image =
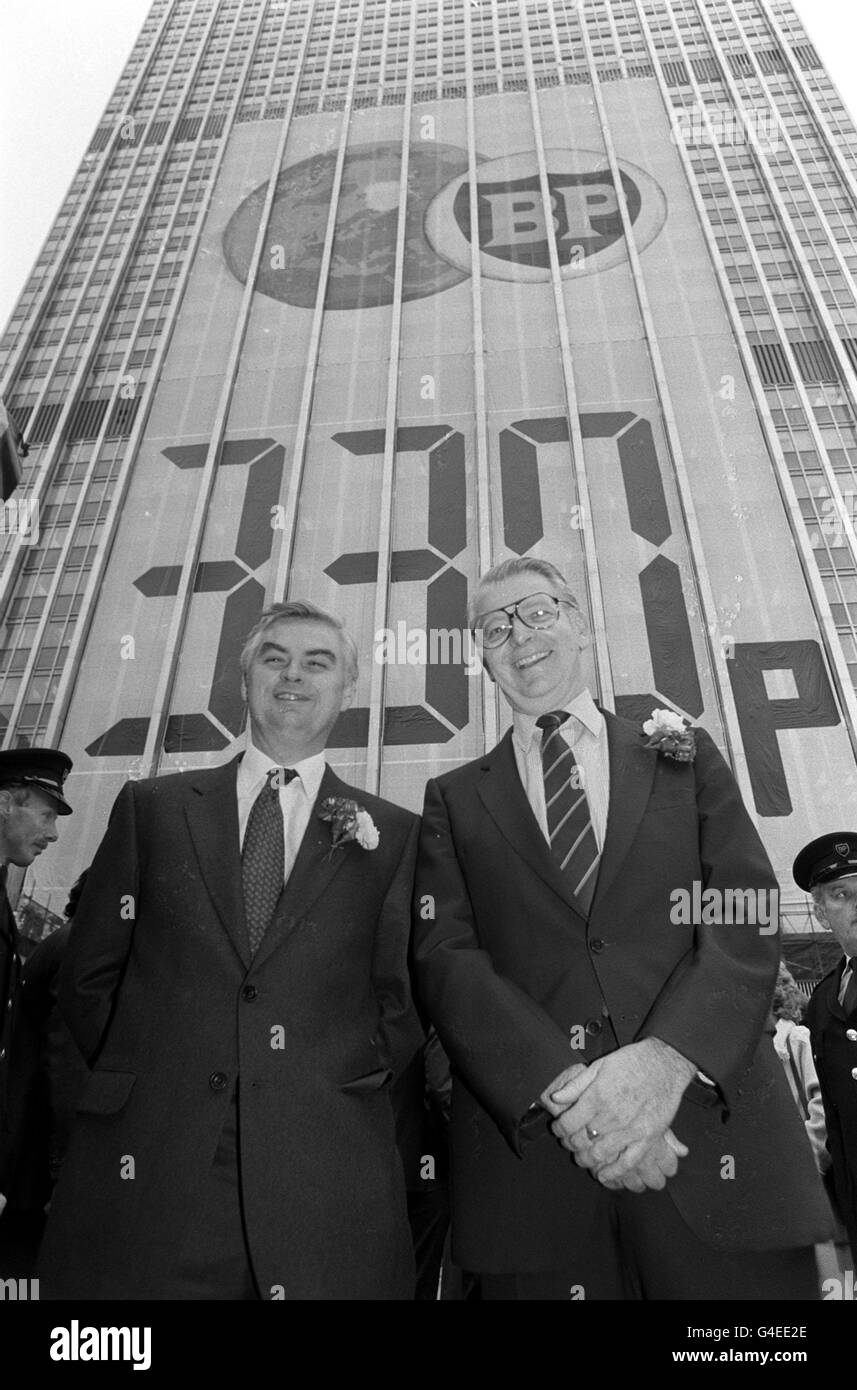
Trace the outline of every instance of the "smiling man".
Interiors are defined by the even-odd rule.
[[[820,924],[834,935],[845,953],[834,968],[819,982],[810,1000],[806,1016],[827,1119],[827,1145],[831,1155],[833,1199],[847,1230],[853,1256],[857,1260],[857,831],[826,833],[803,848],[794,861],[793,874],[798,885],[812,895],[814,913]]]
[[[489,754],[428,784],[415,894],[415,958],[420,994],[452,1063],[453,1259],[481,1276],[485,1299],[798,1299],[819,1297],[811,1244],[829,1234],[829,1215],[807,1140],[765,1027],[777,972],[778,938],[732,920],[675,924],[670,912],[675,889],[776,891],[775,878],[732,776],[709,736],[670,715],[659,740],[597,706],[587,688],[582,653],[588,641],[580,608],[559,570],[547,561],[527,557],[504,562],[486,574],[472,595],[469,618],[487,669],[512,708],[512,728]]]
[[[72,1033],[92,1069],[53,1202],[41,1259],[42,1297],[194,1299],[411,1299],[414,1269],[402,1169],[395,1145],[391,1090],[422,1041],[408,985],[407,942],[418,821],[411,813],[342,783],[326,763],[324,750],[336,719],[354,698],[358,670],[355,645],[338,620],[307,603],[291,602],[269,608],[248,638],[240,659],[250,727],[243,753],[223,767],[127,784],[120,794],[73,920],[59,995]]]

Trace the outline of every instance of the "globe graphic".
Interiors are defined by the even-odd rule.
[[[325,308],[334,310],[377,307],[392,304],[401,161],[400,142],[380,142],[353,147],[346,156],[337,213]],[[273,299],[312,309],[315,304],[335,171],[336,153],[317,154],[280,172],[256,284],[257,291]],[[425,237],[425,211],[441,188],[468,169],[464,150],[432,141],[411,147],[409,154],[403,292],[406,301],[437,293],[461,282],[468,275],[438,255]],[[263,183],[240,204],[223,233],[223,250],[229,268],[239,281],[246,283],[267,189]]]

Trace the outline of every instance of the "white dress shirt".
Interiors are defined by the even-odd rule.
[[[284,842],[284,883],[288,880],[309,822],[312,810],[318,795],[326,764],[323,751],[292,765],[298,775],[280,788],[278,793],[283,820]],[[280,765],[256,747],[248,736],[246,747],[237,773],[237,792],[240,848],[242,847],[251,808],[259,794],[271,769]]]
[[[581,770],[581,785],[586,793],[599,854],[603,849],[609,806],[609,761],[606,722],[595,704],[589,691],[585,689],[572,700],[556,707],[565,710],[571,716],[559,730],[559,735],[571,750],[577,765]],[[541,752],[542,730],[536,727],[536,716],[515,712],[513,718],[513,746],[518,770],[525,793],[546,840],[550,842],[547,820]]]

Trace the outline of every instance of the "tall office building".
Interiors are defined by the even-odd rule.
[[[30,875],[37,896],[54,908],[94,850],[123,780],[224,760],[244,721],[237,662],[241,639],[267,600],[303,595],[343,615],[365,654],[356,706],[339,722],[333,759],[347,777],[417,809],[427,776],[476,756],[495,741],[508,716],[460,635],[467,592],[482,568],[508,555],[546,555],[563,563],[590,616],[592,683],[606,704],[638,718],[666,706],[707,727],[733,766],[778,870],[792,927],[807,925],[806,904],[789,879],[792,855],[809,836],[856,822],[857,676],[857,133],[792,4],[773,0],[156,0],[2,340],[2,394],[31,446],[21,499],[39,499],[39,532],[3,538],[2,718],[6,744],[59,743],[73,755],[75,816]]]

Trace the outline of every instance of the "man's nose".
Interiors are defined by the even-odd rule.
[[[511,628],[511,639],[515,644],[519,644],[530,639],[533,633],[533,629],[524,624],[517,614],[513,613],[510,618]]]
[[[51,842],[58,840],[58,831],[56,826],[54,823],[45,831],[44,838]]]

